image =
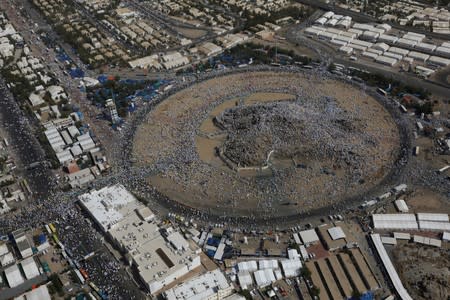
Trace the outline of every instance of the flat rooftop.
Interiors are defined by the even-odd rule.
[[[195,300],[208,299],[208,297],[217,293],[217,290],[224,290],[230,288],[230,285],[222,272],[218,269],[207,273],[196,277],[178,286],[168,290],[164,293],[165,297],[169,300],[185,300],[183,299]]]
[[[123,186],[118,184],[119,185],[110,186],[81,195],[79,198],[81,205],[90,212],[104,232],[108,231],[113,226],[122,220],[125,216],[129,214],[134,210],[142,206],[132,194],[126,190]]]

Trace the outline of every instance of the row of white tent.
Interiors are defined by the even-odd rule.
[[[449,218],[448,214],[438,213],[418,213],[417,216],[413,214],[376,214],[372,215],[373,224],[375,229],[387,229],[410,230],[442,231],[450,231],[450,225]]]
[[[300,275],[302,264],[297,250],[293,249],[288,249],[288,259],[284,259],[279,261],[275,259],[267,260],[263,260],[255,261],[257,260],[239,262],[236,267],[237,277],[242,288],[245,289],[249,286],[252,286],[255,282],[258,287],[264,287],[269,285],[273,282],[280,279],[294,277]]]

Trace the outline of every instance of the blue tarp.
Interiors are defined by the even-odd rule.
[[[143,96],[143,100],[145,101],[149,101],[153,99],[153,97],[157,94],[149,94],[151,95],[147,95]]]
[[[99,75],[97,78],[100,83],[103,84],[107,82],[108,80],[108,76],[106,75]]]
[[[70,61],[70,57],[66,54],[63,52],[61,52],[56,55],[56,56],[58,60],[62,62],[66,61]]]
[[[47,240],[47,238],[45,234],[43,233],[42,233],[38,236],[38,240],[39,244],[44,244]]]
[[[220,240],[215,238],[209,238],[207,241],[207,245],[210,245],[216,247],[220,244]]]
[[[210,257],[214,257],[215,253],[215,251],[209,249],[209,250],[206,251],[207,256]]]
[[[351,298],[351,300],[371,300],[375,299],[373,294],[372,292],[368,292],[359,297],[359,299],[354,297]]]
[[[70,74],[72,78],[80,78],[84,77],[84,71],[78,68],[74,68],[69,71],[69,75]]]
[[[229,55],[226,55],[224,54],[220,56],[220,59],[223,61],[230,63],[233,61],[233,56]]]
[[[118,81],[121,83],[128,84],[135,84],[141,81],[132,79],[127,79],[126,80],[122,80]]]
[[[136,106],[134,102],[132,102],[128,107],[128,111],[130,112],[134,112],[136,110]]]

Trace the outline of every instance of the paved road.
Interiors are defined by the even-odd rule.
[[[0,294],[0,300],[12,299],[12,298],[16,296],[24,293],[30,290],[35,286],[38,286],[46,282],[48,278],[45,274],[41,274],[41,275],[25,281],[24,283],[14,288],[6,289],[7,290],[2,290]]]
[[[399,72],[387,66],[381,65],[377,63],[364,60],[354,61],[349,60],[348,58],[339,53],[328,43],[306,37],[301,33],[301,29],[304,28],[304,24],[300,24],[291,28],[287,35],[287,40],[294,44],[300,44],[308,46],[318,54],[323,62],[327,65],[333,62],[361,69],[366,70],[372,73],[379,73],[388,78],[399,80],[408,85],[415,86],[420,86],[426,89],[432,93],[443,98],[447,98],[450,93],[450,85],[447,85],[419,78],[413,74],[404,72]]]
[[[37,162],[46,162],[45,154],[34,134],[34,130],[28,119],[20,109],[16,101],[6,87],[4,80],[0,77],[0,125],[7,132],[12,149],[19,159],[18,164],[20,168],[23,168],[24,175],[27,179],[31,188],[35,193],[37,197],[46,198],[54,188],[55,184],[55,179],[51,171],[42,164],[35,168],[28,168],[30,164]]]

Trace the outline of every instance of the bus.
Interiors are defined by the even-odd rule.
[[[74,269],[74,271],[77,277],[81,284],[84,284],[85,282],[85,280],[81,273],[78,271],[80,270]]]
[[[407,113],[408,112],[405,106],[404,105],[400,105],[400,108],[403,113]]]
[[[447,165],[438,170],[438,173],[442,173],[449,169],[450,169],[450,165]]]
[[[90,287],[94,290],[97,295],[103,300],[107,300],[108,298],[105,292],[98,288],[93,282],[89,282]]]
[[[46,224],[45,223],[45,227],[46,229],[48,234],[51,235],[52,233],[48,225]]]
[[[52,224],[54,223],[51,223],[48,225],[52,233],[58,233],[56,231],[56,227]]]
[[[377,88],[377,92],[381,94],[386,97],[387,96],[387,92],[383,89],[379,88]]]
[[[60,242],[56,234],[53,234],[52,237],[56,244],[59,244]]]
[[[56,244],[63,250],[65,249],[64,245],[62,244],[56,234],[53,234],[52,237]]]
[[[79,270],[81,274],[84,278],[84,279],[88,279],[88,274],[86,270],[82,268],[79,268]]]

